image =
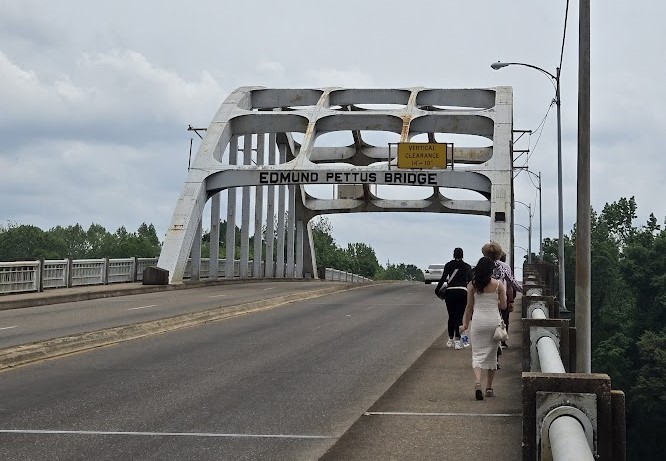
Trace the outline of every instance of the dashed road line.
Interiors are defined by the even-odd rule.
[[[158,306],[156,305],[149,305],[145,306],[131,308],[126,309],[128,310],[136,310],[149,308]]]
[[[217,295],[210,295],[207,297],[211,298],[215,298],[228,296],[227,295],[227,294],[221,294]]]
[[[7,327],[0,327],[0,330],[7,330],[15,328],[18,328],[18,326],[9,326]]]

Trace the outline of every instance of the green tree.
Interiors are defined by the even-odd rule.
[[[46,259],[60,259],[64,258],[77,259],[87,258],[89,247],[86,232],[79,224],[65,227],[56,226],[45,233],[46,247]]]
[[[666,438],[662,437],[666,421],[666,328],[662,328],[659,332],[647,331],[642,334],[637,344],[640,360],[636,381],[628,396],[629,415],[628,424],[629,454],[628,459],[660,459],[666,451]]]
[[[314,221],[311,227],[312,231],[312,235],[317,264],[321,266],[332,268],[337,268],[339,255],[337,254],[339,250],[332,235],[332,226],[327,217],[317,217]]]
[[[386,268],[381,268],[378,272],[375,278],[379,280],[396,280],[419,281],[424,281],[424,275],[422,271],[412,264],[406,265],[403,262],[397,265],[389,263],[388,262]]]
[[[100,224],[92,223],[86,232],[87,240],[89,244],[89,252],[87,256],[89,258],[101,258],[106,257],[110,254],[113,244],[113,238],[109,232]]]
[[[157,235],[155,227],[151,224],[142,223],[139,227],[136,233],[137,240],[137,244],[134,255],[138,257],[158,257],[161,251],[161,244]]]
[[[374,276],[380,266],[376,257],[374,250],[366,244],[362,243],[349,243],[346,252],[354,268],[354,272],[360,275],[370,278]]]
[[[6,228],[0,228],[0,260],[5,261],[11,261],[34,260],[47,257],[45,233],[40,228],[29,225],[18,225],[10,223]]]

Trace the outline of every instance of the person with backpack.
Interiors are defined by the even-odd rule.
[[[503,310],[500,310],[501,316],[505,324],[507,331],[509,327],[509,314],[513,311],[514,307],[514,302],[516,294],[514,287],[508,283],[506,284],[507,300],[507,309]],[[501,257],[500,257],[499,261],[506,264],[506,253],[503,252]],[[506,341],[501,341],[501,348],[508,348]]]
[[[445,301],[448,314],[448,332],[449,338],[446,344],[448,348],[454,347],[455,350],[459,350],[463,347],[468,347],[469,343],[463,345],[461,341],[461,334],[460,329],[467,301],[467,285],[472,279],[472,269],[470,265],[463,261],[463,252],[462,248],[455,248],[453,254],[453,259],[446,264],[441,278],[435,290],[435,294],[441,299]]]

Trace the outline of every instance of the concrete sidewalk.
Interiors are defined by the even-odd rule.
[[[522,439],[521,316],[520,297],[510,318],[510,332],[509,348],[503,350],[498,371],[493,384],[495,396],[478,402],[474,396],[474,380],[471,365],[471,348],[460,350],[446,347],[447,333],[440,337],[398,380],[338,441],[321,459],[326,461],[339,460],[431,460],[474,461],[479,460],[514,461],[522,458]]]

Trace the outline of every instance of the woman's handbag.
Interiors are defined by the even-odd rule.
[[[451,275],[447,278],[441,286],[439,291],[436,291],[436,294],[439,299],[444,300],[445,300],[445,292],[448,286],[448,284],[455,276],[459,269],[455,269]]]
[[[508,339],[508,333],[505,326],[504,321],[500,320],[498,325],[495,330],[493,337],[494,341],[507,341]]]

